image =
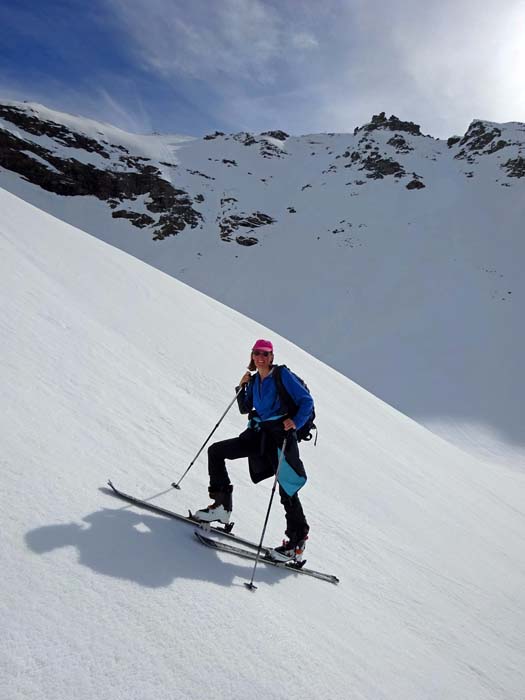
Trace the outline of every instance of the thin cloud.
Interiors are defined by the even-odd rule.
[[[314,56],[303,79],[298,76],[288,97],[282,85],[274,94],[253,96],[239,91],[233,105],[245,118],[250,115],[257,128],[264,128],[264,119],[274,123],[277,117],[282,127],[295,133],[319,131],[349,131],[382,110],[420,123],[424,131],[435,136],[446,137],[465,130],[472,119],[481,118],[496,121],[525,120],[525,92],[522,87],[525,70],[525,45],[522,38],[525,30],[525,1],[501,3],[486,0],[481,11],[478,3],[470,1],[424,4],[410,0],[391,6],[369,0],[365,2],[346,3],[343,11],[329,23],[319,23],[319,50]]]
[[[36,22],[15,11],[0,16],[7,21],[10,37],[17,23],[22,25],[18,36],[32,48],[34,34],[47,55],[57,54],[53,65],[39,71],[35,60],[18,70],[20,58],[2,72],[10,95],[41,101],[57,108],[97,117],[134,131],[165,130],[198,134],[210,129],[261,131],[277,126],[292,134],[351,130],[382,110],[420,123],[424,132],[443,137],[463,132],[474,117],[496,121],[525,120],[525,92],[522,85],[525,72],[525,0],[460,0],[422,3],[418,0],[400,0],[395,4],[372,0],[212,0],[97,0],[86,16],[91,29],[98,29],[97,43],[90,45],[89,33],[75,50],[76,76],[60,70],[71,51],[67,21],[56,4],[53,17],[61,19],[62,42],[51,36],[52,22],[46,20],[38,35]]]
[[[448,112],[451,120],[479,117],[501,121],[511,118],[517,119],[525,117],[525,96],[523,92],[523,77],[525,69],[525,51],[523,41],[525,26],[525,1],[502,3],[485,0],[482,7],[477,2],[447,3],[424,8],[413,2],[406,23],[393,23],[392,40],[398,51],[402,71],[413,84],[415,92],[428,107]]]
[[[135,43],[141,58],[153,69],[168,77],[186,76],[201,80],[236,80],[242,83],[254,81],[264,86],[278,80],[283,67],[306,51],[318,46],[318,41],[312,31],[292,30],[286,14],[267,3],[256,0],[226,0],[211,3],[207,0],[195,0],[191,3],[162,0],[112,0],[112,5]]]
[[[93,91],[84,91],[82,87],[65,91],[61,83],[50,79],[44,84],[37,86],[25,86],[18,83],[5,80],[0,81],[0,100],[11,100],[33,102],[41,104],[51,109],[89,118],[115,126],[134,133],[146,133],[152,131],[151,115],[147,111],[138,95],[132,96],[129,90],[126,91],[126,100],[120,100],[109,92],[112,81],[108,76],[107,89],[99,86]]]
[[[422,122],[426,130],[442,136],[464,129],[475,115],[493,119],[514,108],[523,117],[523,90],[516,90],[518,71],[509,54],[523,51],[516,18],[525,5],[524,0],[505,3],[486,0],[482,9],[472,0],[421,4],[415,0],[405,0],[393,6],[376,0],[329,0],[322,5],[311,2],[275,2],[256,0],[195,0],[191,3],[162,0],[113,0],[113,5],[140,54],[141,60],[167,80],[192,79],[201,86],[203,100],[212,95],[216,98],[216,115],[224,122],[259,131],[277,122],[293,133],[320,130],[349,130],[378,111],[401,112],[400,116]]]
[[[303,32],[291,35],[291,43],[295,48],[302,49],[317,49],[319,46],[319,42],[315,37],[310,34]]]

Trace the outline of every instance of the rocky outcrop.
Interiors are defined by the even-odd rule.
[[[247,132],[240,132],[233,135],[233,139],[241,143],[246,146],[250,146],[256,144],[257,142],[253,135]]]
[[[368,132],[380,129],[382,129],[399,132],[406,132],[415,135],[421,135],[420,126],[412,122],[403,121],[394,115],[392,115],[387,119],[384,112],[382,112],[378,115],[373,115],[371,122],[355,129],[353,134],[356,135],[360,132]]]
[[[492,154],[510,145],[510,142],[500,138],[502,133],[500,128],[494,125],[490,125],[484,122],[478,120],[472,122],[464,137],[458,142],[461,149],[455,157],[457,159],[464,159],[471,163],[476,161],[475,156],[482,154]]]
[[[37,136],[47,136],[62,145],[71,148],[80,149],[92,153],[97,153],[105,159],[110,159],[110,154],[107,149],[99,142],[83,135],[72,131],[65,126],[48,120],[44,120],[21,109],[8,105],[0,105],[0,117],[6,121],[11,123],[18,127],[25,132]],[[121,146],[113,146],[113,148],[127,152],[125,148]]]
[[[260,148],[260,155],[264,158],[281,158],[287,154],[287,152],[267,140],[262,140]]]
[[[252,236],[248,236],[238,235],[235,240],[238,244],[249,247],[250,246],[255,245],[258,243],[258,239],[256,237]]]
[[[336,159],[343,158],[349,161],[344,167],[367,172],[367,179],[382,179],[387,176],[402,177],[406,174],[402,165],[386,153],[384,147],[380,148],[370,129],[363,127],[356,132],[361,132],[361,137],[353,151],[350,147],[340,155],[336,156]],[[387,141],[387,145],[393,148],[396,154],[406,154],[414,149],[401,134],[397,133]],[[389,119],[383,121],[384,113],[378,117],[372,117],[379,123],[390,123]],[[399,119],[395,123],[400,124]],[[398,118],[392,117],[395,121]]]
[[[271,131],[263,132],[262,131],[261,136],[268,136],[277,140],[284,141],[289,138],[289,136],[286,132],[279,130],[276,131]]]
[[[367,156],[362,162],[362,164],[359,170],[364,170],[368,171],[367,178],[378,179],[382,179],[386,176],[392,175],[396,177],[401,177],[406,174],[402,166],[394,160],[390,158],[380,156],[378,153],[374,153]]]
[[[240,228],[243,227],[252,229],[275,223],[275,220],[270,216],[261,212],[257,211],[250,214],[241,213],[225,216],[219,220],[220,235],[221,239],[228,242],[232,241],[232,234]],[[252,245],[252,243],[243,243],[246,245]],[[256,238],[254,242],[258,242]],[[246,237],[244,240],[248,240]]]
[[[397,177],[401,177],[406,174],[401,164],[393,159],[381,154],[378,147],[372,143],[370,143],[366,137],[359,142],[359,150],[351,151],[346,151],[341,157],[350,159],[350,162],[343,167],[352,169],[355,165],[359,171],[367,171],[366,177],[370,179],[382,179],[386,176],[393,175]]]
[[[414,150],[414,149],[406,140],[402,135],[397,134],[388,140],[387,144],[391,146],[395,149],[397,154],[406,154]]]
[[[508,177],[519,178],[525,177],[525,160],[522,156],[518,156],[518,157],[514,159],[510,159],[505,163],[501,167],[507,171]]]
[[[259,153],[264,158],[282,157],[285,152],[273,143],[264,138],[257,140],[252,134],[245,132],[240,132],[232,136],[233,140],[241,143],[245,146],[259,145]],[[279,140],[285,140],[289,136],[284,132],[266,132],[260,136],[270,136]]]
[[[421,180],[413,178],[406,186],[406,189],[411,190],[417,189],[421,189],[426,187],[424,183]]]
[[[150,226],[155,223],[155,220],[151,217],[145,214],[139,214],[139,213],[126,210],[120,210],[112,212],[112,217],[116,219],[123,218],[129,220],[136,226],[139,228],[143,228],[147,226]]]
[[[139,196],[145,198],[145,205],[150,214],[157,214],[157,218],[132,211],[127,208],[112,212],[113,218],[126,218],[134,225],[140,228],[150,227],[155,241],[178,233],[187,227],[194,228],[203,220],[201,214],[193,208],[191,198],[184,190],[175,188],[163,178],[161,172],[145,158],[127,155],[117,157],[116,162],[126,167],[128,171],[107,169],[72,158],[61,157],[55,152],[33,141],[25,139],[5,129],[0,129],[0,165],[18,174],[27,181],[45,190],[63,196],[93,196],[114,208],[125,202],[134,202]],[[47,136],[64,145],[97,153],[109,159],[107,152],[94,140],[72,132],[60,125],[45,121],[39,121],[34,117],[14,108],[0,106],[1,116],[33,135]]]

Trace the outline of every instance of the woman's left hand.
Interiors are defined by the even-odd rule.
[[[287,419],[283,421],[283,424],[285,431],[295,430],[296,426],[293,420],[289,418],[287,418]]]

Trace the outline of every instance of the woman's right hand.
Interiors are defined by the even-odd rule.
[[[239,384],[240,386],[244,386],[246,384],[250,381],[252,375],[251,374],[248,370],[243,376],[240,381]]]

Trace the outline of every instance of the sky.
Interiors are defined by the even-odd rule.
[[[291,134],[351,131],[382,111],[420,124],[424,133],[443,138],[464,132],[475,117],[498,122],[525,121],[525,42],[525,0],[459,0],[382,2],[378,0],[175,0],[11,0],[0,0],[0,97],[41,102],[49,107],[105,121],[130,131],[201,135],[217,129],[226,132],[282,129]]]

